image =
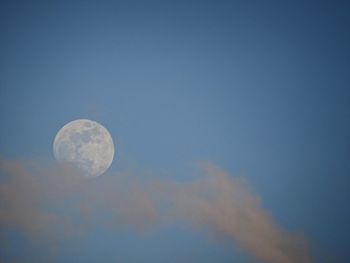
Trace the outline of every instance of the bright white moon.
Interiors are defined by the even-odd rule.
[[[88,176],[98,176],[104,173],[112,163],[114,155],[114,144],[111,136],[107,129],[97,122],[85,119],[79,119],[68,123],[59,130],[54,140],[53,149],[55,159],[60,162],[67,162],[73,164]]]

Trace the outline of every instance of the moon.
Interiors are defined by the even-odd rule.
[[[69,163],[73,165],[83,172],[87,177],[95,177],[101,175],[109,168],[112,163],[114,155],[114,144],[111,136],[107,129],[97,122],[86,119],[79,119],[70,122],[63,126],[58,132],[55,137],[53,145],[53,152],[56,160],[61,163]]]

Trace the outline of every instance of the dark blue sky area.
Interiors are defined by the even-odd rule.
[[[196,161],[207,160],[216,164],[235,176],[243,176],[262,200],[262,204],[285,229],[303,232],[310,241],[318,262],[349,262],[350,214],[349,210],[350,160],[350,73],[350,5],[345,1],[0,1],[0,157],[7,159],[36,159],[53,160],[52,143],[57,130],[73,119],[86,118],[98,121],[107,127],[116,142],[116,156],[111,169],[118,170],[128,166],[144,167],[183,179]],[[253,262],[251,258],[223,240],[216,241],[181,224],[164,228],[148,236],[125,232],[113,234],[104,229],[91,229],[91,233],[77,244],[75,251],[68,242],[58,253],[57,262],[114,262],[121,255],[128,262]],[[14,234],[7,234],[7,249],[0,248],[0,259],[9,259],[19,251],[35,256],[40,250]]]

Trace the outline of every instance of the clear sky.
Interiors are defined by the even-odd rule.
[[[151,170],[170,180],[182,181],[198,161],[209,161],[223,169],[232,177],[242,176],[261,199],[261,206],[268,211],[280,226],[288,231],[302,232],[311,244],[311,249],[318,262],[349,262],[350,222],[349,202],[350,168],[350,91],[349,87],[350,51],[350,5],[343,1],[0,1],[0,157],[6,160],[36,160],[53,161],[52,144],[57,131],[66,123],[75,119],[86,118],[100,122],[111,132],[116,145],[116,155],[110,170],[117,172],[130,167],[137,170]],[[84,238],[70,239],[59,246],[54,262],[257,262],[225,239],[217,239],[184,223],[178,222],[159,226],[147,233],[122,229],[112,231],[100,225],[91,227]],[[31,243],[16,230],[0,224],[0,245],[0,262],[34,262],[43,249]]]

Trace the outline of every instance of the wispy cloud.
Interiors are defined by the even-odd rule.
[[[16,229],[24,234],[31,240],[40,240],[56,245],[65,239],[84,234],[86,230],[97,224],[103,224],[111,228],[129,227],[141,230],[178,219],[190,221],[194,227],[203,228],[217,235],[227,236],[237,246],[258,260],[268,263],[307,263],[311,261],[306,242],[303,237],[288,232],[276,224],[269,213],[261,207],[259,200],[239,178],[234,178],[212,164],[201,165],[201,174],[186,182],[179,182],[159,179],[159,176],[149,177],[135,176],[128,172],[123,172],[90,180],[85,178],[69,167],[62,167],[31,162],[0,160],[0,226]]]

